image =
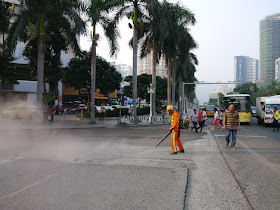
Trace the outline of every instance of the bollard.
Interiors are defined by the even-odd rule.
[[[83,110],[81,110],[81,119],[83,119]]]

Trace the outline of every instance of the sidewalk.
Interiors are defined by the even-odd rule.
[[[122,127],[137,127],[156,126],[169,125],[170,123],[171,122],[165,123],[140,123],[136,124],[132,123],[128,124],[119,124],[118,126],[118,118],[116,117],[110,117],[106,118],[102,121],[97,118],[96,119],[96,124],[89,124],[90,120],[89,118],[78,118],[77,119],[75,115],[66,114],[68,115],[54,115],[54,123],[50,125],[46,119],[43,123],[39,122],[34,121],[36,120],[20,119],[17,120],[13,119],[0,119],[0,123],[1,127],[0,130],[9,129],[80,129],[103,128],[112,128],[117,126]]]

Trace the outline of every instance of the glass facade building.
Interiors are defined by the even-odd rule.
[[[247,56],[235,56],[234,61],[234,80],[237,82],[243,83],[246,82],[251,82],[255,83],[258,79],[259,81],[259,61],[256,59],[251,58]]]
[[[268,16],[264,19],[260,21],[260,79],[265,81],[265,83],[268,83],[271,79],[275,80],[275,60],[280,57],[280,13]]]
[[[280,58],[278,58],[275,62],[275,81],[276,79],[279,83],[280,81]]]

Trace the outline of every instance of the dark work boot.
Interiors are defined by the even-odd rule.
[[[180,150],[182,151],[179,151],[179,153],[184,153],[184,150]]]
[[[170,155],[177,154],[177,152],[173,152],[169,154],[172,154]]]

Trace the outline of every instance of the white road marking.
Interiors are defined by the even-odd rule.
[[[257,136],[243,135],[237,135],[237,137],[243,137],[256,138],[265,138],[268,136]],[[215,137],[224,137],[227,135],[215,135]]]
[[[3,196],[1,198],[0,196],[0,201],[1,201],[8,198],[13,198],[11,197],[15,196],[20,193],[32,187],[40,184],[58,175],[58,173],[53,173],[55,174],[51,174],[47,176],[43,179],[36,182],[28,185],[22,188],[21,189],[11,193]]]

